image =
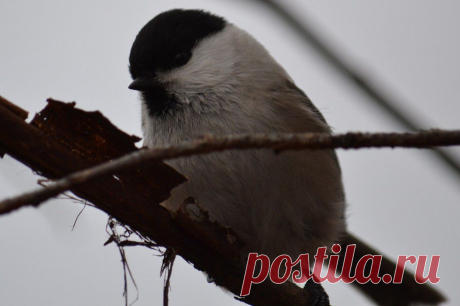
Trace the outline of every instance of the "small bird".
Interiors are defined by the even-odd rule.
[[[198,10],[173,10],[158,15],[141,30],[133,45],[130,56],[130,72],[134,80],[129,88],[141,91],[142,107],[142,125],[145,145],[151,147],[196,139],[206,134],[214,135],[306,132],[331,133],[330,128],[319,111],[260,43],[247,33],[220,17]],[[188,177],[188,182],[176,189],[165,205],[174,210],[190,195],[208,210],[211,217],[224,225],[229,226],[246,242],[248,250],[266,254],[270,257],[286,253],[294,258],[307,251],[315,254],[318,247],[331,246],[345,230],[345,201],[339,164],[333,150],[274,153],[270,150],[234,151],[181,159],[167,162]]]
[[[246,32],[223,18],[201,10],[187,10],[175,9],[160,14],[147,23],[138,34],[131,49],[129,70],[133,80],[129,88],[139,91],[142,104],[142,127],[145,146],[152,147],[197,139],[205,135],[232,135],[274,133],[332,133],[324,117],[288,74],[259,42]],[[268,255],[272,259],[285,253],[295,260],[302,253],[316,254],[318,247],[329,247],[346,235],[345,196],[338,159],[333,150],[283,152],[279,154],[267,150],[229,151],[174,160],[166,162],[188,178],[187,182],[173,190],[172,195],[163,205],[174,212],[188,196],[194,197],[209,213],[211,219],[233,229],[246,244],[244,252],[255,252]],[[321,302],[325,305],[330,304],[325,296]]]

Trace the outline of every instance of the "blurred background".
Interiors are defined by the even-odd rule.
[[[132,42],[143,25],[160,12],[173,8],[202,8],[223,16],[255,36],[286,69],[322,112],[336,133],[351,131],[402,131],[406,130],[341,75],[270,9],[258,1],[199,0],[103,1],[0,0],[0,94],[30,112],[30,117],[43,108],[48,97],[66,101],[76,101],[78,107],[87,110],[99,110],[117,126],[128,133],[140,135],[140,103],[135,92],[129,90],[128,57]],[[415,0],[378,2],[361,0],[347,1],[336,0],[322,1],[279,0],[287,10],[313,27],[315,33],[349,64],[370,78],[383,93],[396,101],[399,108],[419,122],[422,128],[458,129],[460,125],[460,41],[460,2],[452,0],[441,1]],[[458,254],[459,250],[460,177],[426,150],[373,150],[339,151],[349,205],[348,222],[350,230],[394,260],[400,255],[441,255],[438,288],[447,296],[451,305],[460,305]],[[114,245],[102,247],[108,236],[105,231],[107,215],[88,206],[81,215],[74,230],[72,226],[82,206],[67,200],[52,200],[38,209],[28,208],[0,217],[0,295],[2,305],[123,305],[123,271],[119,253]],[[222,290],[206,282],[205,276],[179,258],[175,265],[172,278],[171,305],[242,305]],[[139,299],[135,305],[162,305],[163,280],[159,275],[161,258],[146,248],[127,249],[128,259],[139,289]],[[36,187],[37,176],[7,155],[0,163],[0,198],[12,196]],[[347,284],[324,284],[334,305],[366,305],[370,303]],[[130,284],[130,302],[136,298],[136,291]],[[448,149],[459,160],[459,149]]]

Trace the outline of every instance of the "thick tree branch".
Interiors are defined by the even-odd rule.
[[[4,99],[0,99],[0,129],[9,132],[0,134],[0,143],[10,155],[21,161],[42,175],[55,180],[130,153],[134,151],[139,152],[144,160],[135,159],[126,171],[121,168],[109,169],[111,175],[92,179],[91,184],[83,183],[86,178],[76,178],[77,185],[66,185],[71,191],[117,219],[150,241],[156,241],[155,245],[169,247],[200,270],[206,271],[220,285],[238,295],[245,269],[238,260],[242,243],[232,231],[209,221],[206,213],[191,199],[186,200],[180,210],[172,214],[156,204],[169,197],[169,191],[185,180],[178,173],[157,160],[164,158],[180,157],[229,149],[271,148],[277,151],[289,149],[355,148],[365,146],[387,147],[425,147],[435,145],[453,145],[459,142],[459,132],[434,131],[417,134],[354,134],[331,137],[326,135],[279,135],[256,137],[207,138],[196,142],[174,147],[148,151],[137,151],[133,143],[139,139],[127,135],[117,129],[98,112],[88,113],[74,108],[74,104],[66,104],[50,100],[50,104],[36,116],[30,126],[23,121],[27,113]],[[408,305],[414,302],[440,302],[445,300],[432,286],[415,284],[413,275],[406,270],[403,283],[399,285],[364,285],[358,287],[380,305]],[[308,294],[290,283],[278,286],[265,281],[262,285],[254,286],[251,295],[242,301],[254,305],[308,305],[311,301]],[[349,233],[342,243],[344,249],[347,244],[357,244],[356,260],[366,254],[378,254]],[[395,269],[395,263],[385,261],[381,273],[392,273]],[[142,161],[141,167],[135,167],[136,163]]]
[[[239,246],[237,239],[229,238],[226,231],[215,230],[213,234],[226,233],[218,240],[222,244],[226,243],[228,249],[236,248],[231,252],[216,251],[220,246],[212,244],[216,236],[210,236],[204,242],[189,232],[190,228],[209,226],[205,224],[182,227],[165,208],[157,204],[168,198],[170,190],[185,180],[183,177],[171,168],[160,162],[155,162],[121,171],[116,171],[115,175],[107,176],[92,180],[90,184],[82,184],[72,187],[71,191],[80,197],[90,202],[136,232],[161,246],[172,249],[197,269],[205,272],[214,279],[216,284],[226,288],[236,295],[240,293],[244,272],[244,267],[241,262],[228,257],[238,253]],[[48,178],[55,180],[80,170],[108,161],[137,150],[133,143],[136,139],[118,130],[98,112],[88,113],[75,109],[73,104],[65,104],[50,100],[48,107],[37,115],[30,125],[26,123],[12,112],[6,109],[0,101],[0,130],[8,132],[0,133],[0,144],[8,154],[27,165],[33,170]],[[290,283],[275,285],[269,281],[253,287],[250,295],[242,301],[252,305],[311,305],[312,299],[307,292]]]
[[[268,147],[275,150],[308,148],[319,149],[338,147],[353,148],[364,146],[417,147],[458,143],[458,132],[433,131],[416,134],[376,134],[352,134],[348,136],[306,135],[290,135],[286,142],[286,135],[260,137],[226,138],[210,138],[183,145],[180,152],[176,152],[177,147],[148,152],[161,155],[154,155],[153,161],[142,163],[141,167],[130,166],[128,170],[118,170],[112,175],[93,179],[89,185],[77,179],[78,185],[68,187],[79,196],[91,202],[150,241],[155,241],[158,245],[171,248],[185,259],[193,263],[197,269],[204,270],[220,285],[238,295],[242,280],[243,268],[238,260],[242,243],[232,231],[209,221],[207,215],[192,199],[188,199],[179,211],[171,214],[159,205],[153,205],[167,198],[171,189],[184,180],[179,174],[156,159],[160,158],[188,156],[197,153],[208,153],[214,150],[261,148]],[[8,153],[48,178],[56,179],[91,167],[137,150],[132,143],[139,139],[127,135],[118,130],[99,113],[87,113],[74,108],[74,104],[66,104],[50,100],[47,108],[36,116],[30,126],[24,122],[26,112],[8,102],[4,108],[4,100],[0,99],[0,129],[9,131],[0,135],[0,145],[7,149]],[[432,286],[415,284],[413,275],[406,271],[402,284],[357,285],[362,291],[380,305],[409,305],[414,302],[424,302],[439,303],[445,299]],[[254,287],[252,293],[244,302],[255,305],[307,305],[311,299],[306,293],[291,284],[277,286],[267,282]],[[349,233],[342,242],[343,250],[347,244],[357,244],[356,260],[367,254],[379,254]],[[395,263],[385,260],[380,272],[391,274],[395,269]]]

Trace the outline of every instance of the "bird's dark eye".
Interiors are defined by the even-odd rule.
[[[174,59],[175,63],[179,66],[183,66],[188,63],[190,59],[192,54],[189,52],[183,52],[175,55]]]

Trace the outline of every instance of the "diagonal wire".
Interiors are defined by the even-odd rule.
[[[395,105],[404,105],[401,101],[396,102],[386,95],[378,88],[374,85],[376,82],[365,78],[357,69],[348,64],[336,54],[314,32],[309,24],[305,20],[301,20],[297,18],[282,5],[274,0],[255,0],[262,3],[273,11],[297,33],[304,41],[310,45],[332,66],[341,73],[351,82],[365,93],[376,104],[385,110],[387,114],[405,128],[411,131],[416,131],[420,130],[420,125],[415,120],[401,110]],[[453,155],[439,148],[431,150],[444,164],[460,178],[460,165]]]

